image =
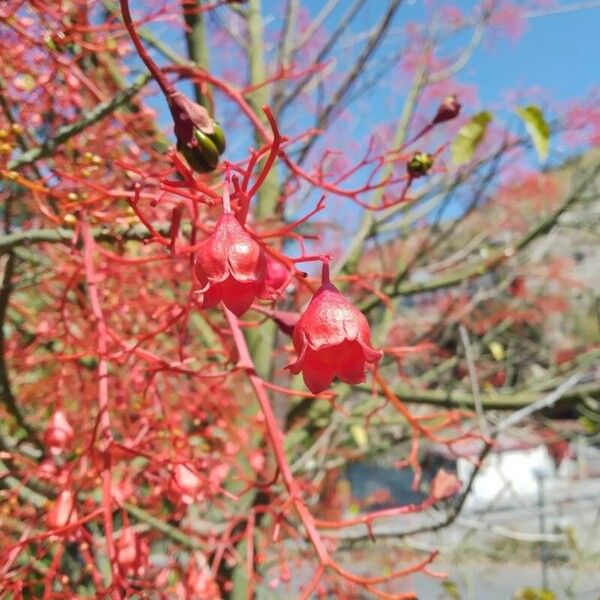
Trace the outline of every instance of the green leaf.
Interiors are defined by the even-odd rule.
[[[529,105],[530,106],[517,108],[516,112],[523,121],[531,138],[540,162],[544,162],[548,156],[549,146],[550,128],[544,117],[543,113],[537,106]]]
[[[452,144],[451,149],[452,160],[454,164],[458,166],[469,162],[474,155],[477,148],[484,138],[488,124],[492,120],[492,116],[487,110],[474,115],[469,122],[462,126]]]

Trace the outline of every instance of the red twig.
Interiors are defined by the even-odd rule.
[[[100,450],[103,455],[102,486],[102,498],[105,532],[114,585],[119,580],[119,575],[116,565],[116,550],[113,537],[111,478],[111,459],[109,450],[112,439],[111,426],[108,403],[108,365],[107,361],[108,339],[107,327],[100,301],[97,285],[97,280],[93,262],[94,240],[90,228],[87,224],[82,224],[81,230],[83,243],[84,264],[88,293],[97,331],[98,373],[98,398]],[[120,595],[116,587],[113,587],[113,598],[119,599]]]

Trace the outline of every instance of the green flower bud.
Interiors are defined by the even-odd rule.
[[[212,171],[217,167],[219,160],[219,153],[216,146],[210,138],[199,130],[195,129],[194,136],[197,143],[195,146],[191,147],[178,141],[177,145],[177,149],[185,158],[191,168],[197,172],[202,173],[208,173]]]
[[[225,135],[222,129],[219,124],[215,121],[212,122],[214,130],[213,134],[207,134],[210,139],[216,147],[220,156],[226,150],[226,140]]]
[[[406,166],[408,174],[413,178],[418,178],[427,174],[433,165],[433,157],[429,154],[421,152],[415,152],[410,160],[408,161]]]
[[[198,143],[198,147],[207,163],[214,169],[218,165],[219,159],[219,152],[215,144],[208,135],[195,128],[194,135]]]

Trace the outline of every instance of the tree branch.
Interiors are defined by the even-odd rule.
[[[189,58],[198,66],[208,71],[209,57],[208,45],[206,44],[204,15],[201,9],[201,0],[181,0],[183,14],[186,25],[189,29],[185,35],[186,42]],[[213,114],[215,110],[211,110],[209,98],[203,94],[200,84],[196,83],[194,87],[196,101],[203,106]]]
[[[12,287],[12,277],[14,273],[16,257],[13,252],[9,253],[6,263],[2,280],[2,287],[0,290],[0,387],[2,392],[1,399],[8,412],[15,420],[19,426],[25,430],[29,439],[40,449],[44,449],[37,436],[36,432],[26,421],[19,408],[11,386],[6,359],[5,319]]]
[[[459,389],[450,390],[440,389],[419,389],[401,383],[392,385],[394,392],[404,403],[424,404],[450,408],[475,408],[477,403],[474,395]],[[539,391],[523,391],[525,392],[480,394],[481,406],[488,410],[504,410],[508,411],[522,408],[531,404],[539,398]],[[594,382],[578,385],[562,395],[560,401],[567,404],[579,401],[583,396],[600,397],[600,382]],[[362,384],[355,387],[358,391],[372,395],[371,385]]]
[[[344,16],[340,21],[337,28],[328,37],[327,41],[315,59],[315,64],[318,64],[324,60],[327,55],[335,45],[340,36],[346,31],[351,22],[367,0],[356,0],[350,9],[346,12]],[[280,113],[292,102],[296,99],[299,94],[303,91],[310,81],[314,78],[315,74],[311,74],[302,79],[289,94],[282,98],[280,104],[274,104],[273,111],[276,115]]]
[[[112,98],[98,105],[83,118],[59,129],[55,136],[47,140],[43,144],[24,153],[19,157],[8,162],[7,167],[9,171],[16,170],[26,165],[32,164],[39,160],[53,155],[62,144],[88,127],[98,122],[132,99],[152,78],[149,73],[145,73],[127,88],[119,92]]]
[[[316,127],[320,129],[330,123],[330,118],[335,110],[340,110],[342,101],[354,84],[357,78],[362,74],[366,64],[383,40],[397,10],[403,0],[392,0],[385,14],[377,27],[367,42],[365,47],[356,62],[353,68],[336,91],[328,104],[319,114],[317,120]],[[301,150],[298,157],[297,162],[301,164],[316,141],[316,137],[312,137],[304,146]]]
[[[71,244],[73,239],[73,230],[62,228],[56,229],[34,229],[26,230],[0,236],[0,254],[10,252],[13,248],[21,246],[27,246],[39,243],[52,243]],[[151,236],[150,232],[142,225],[124,229],[109,229],[102,227],[92,229],[92,235],[96,241],[143,241],[149,239]],[[156,231],[167,236],[170,228],[170,224],[162,224],[155,227]]]

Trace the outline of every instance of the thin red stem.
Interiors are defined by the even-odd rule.
[[[175,93],[175,89],[168,81],[158,66],[149,55],[144,47],[140,38],[135,29],[130,11],[128,0],[120,0],[120,4],[124,23],[127,29],[138,54],[147,67],[167,98]]]
[[[331,283],[330,278],[330,270],[329,259],[324,257],[322,259],[322,285],[326,285]]]
[[[289,464],[285,456],[283,435],[278,425],[266,391],[261,378],[256,375],[251,357],[237,318],[229,309],[224,308],[225,312],[240,359],[239,365],[245,367],[247,375],[255,391],[264,418],[267,431],[284,484],[290,495],[293,504],[317,553],[322,565],[329,566],[332,562],[321,538],[317,530],[312,516],[301,497],[300,487],[293,475]]]
[[[100,449],[103,453],[102,490],[102,501],[105,531],[114,585],[118,579],[118,573],[116,569],[116,550],[113,535],[112,506],[111,479],[111,459],[108,451],[112,440],[111,425],[108,404],[108,363],[106,358],[108,346],[108,331],[101,305],[97,285],[97,279],[93,263],[93,257],[94,239],[89,225],[84,223],[81,228],[83,244],[84,266],[88,292],[93,315],[95,319],[98,337],[97,345],[98,359],[98,402]],[[113,591],[113,598],[121,598],[118,590],[114,586]]]

